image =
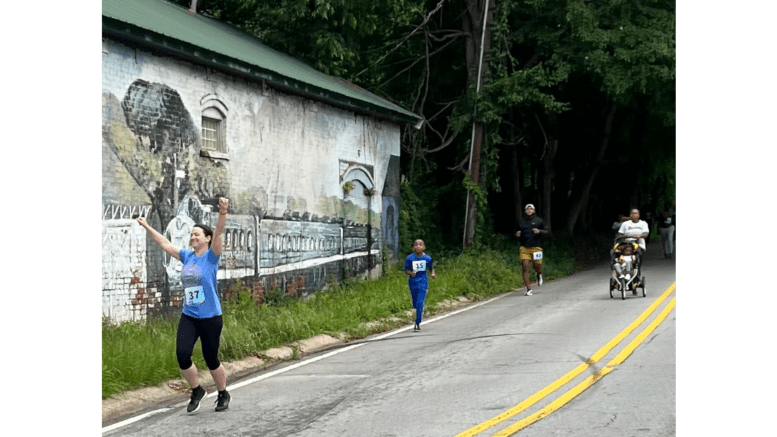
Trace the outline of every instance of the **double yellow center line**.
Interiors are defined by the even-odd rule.
[[[510,418],[525,410],[569,382],[603,358],[617,345],[649,317],[658,307],[677,287],[674,282],[658,299],[627,327],[586,361],[552,383],[510,409],[468,430],[456,435],[455,437],[466,437],[473,436]],[[669,314],[676,304],[674,296],[659,315],[613,359],[603,368],[595,372],[577,385],[537,412],[496,433],[494,437],[502,437],[511,435],[557,410],[602,378],[625,360]]]

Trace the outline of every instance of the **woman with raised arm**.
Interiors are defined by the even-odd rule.
[[[226,372],[218,357],[220,338],[223,325],[221,304],[218,297],[216,277],[223,246],[223,234],[229,202],[227,198],[219,198],[219,216],[215,232],[210,227],[198,223],[193,226],[190,237],[190,244],[193,250],[179,249],[160,233],[149,226],[144,217],[137,218],[138,223],[147,230],[156,244],[171,256],[183,262],[181,278],[184,289],[184,305],[177,332],[176,347],[177,360],[183,377],[192,388],[191,398],[187,408],[187,413],[193,413],[199,409],[200,402],[207,394],[206,390],[200,386],[197,368],[191,359],[195,343],[200,338],[204,359],[218,390],[215,411],[224,411],[228,409],[230,396],[226,389]]]

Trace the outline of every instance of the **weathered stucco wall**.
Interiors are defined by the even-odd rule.
[[[218,197],[225,196],[231,200],[219,277],[222,296],[238,278],[252,289],[257,300],[269,289],[280,288],[291,294],[305,295],[324,287],[328,279],[380,272],[384,244],[396,256],[399,191],[398,187],[399,125],[367,117],[178,60],[157,55],[104,38],[103,44],[102,143],[103,165],[103,314],[115,321],[138,320],[180,310],[180,262],[162,252],[133,218],[140,214],[148,217],[149,223],[180,247],[188,247],[188,236],[194,223],[216,224]],[[222,114],[227,152],[221,155],[202,151],[202,112],[215,110]]]

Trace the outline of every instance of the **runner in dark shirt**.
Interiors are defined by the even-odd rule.
[[[545,228],[544,221],[535,214],[535,208],[533,204],[527,204],[525,208],[525,215],[519,219],[516,225],[517,230],[515,235],[520,238],[520,257],[522,269],[522,277],[526,290],[525,295],[530,296],[532,295],[529,266],[533,266],[537,276],[537,283],[539,287],[543,284],[542,271],[542,249],[539,245],[541,235],[549,233]]]

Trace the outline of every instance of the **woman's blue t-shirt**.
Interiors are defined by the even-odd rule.
[[[183,265],[181,278],[184,289],[184,302],[183,313],[192,317],[202,319],[214,317],[223,314],[217,292],[216,276],[220,260],[209,248],[202,256],[196,256],[194,251],[180,250],[179,254]]]

